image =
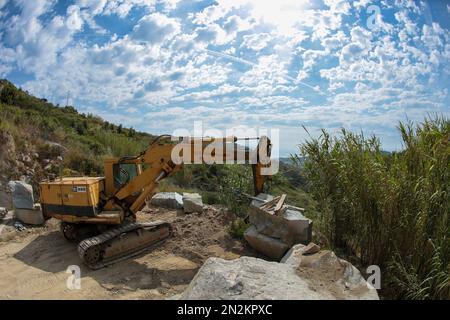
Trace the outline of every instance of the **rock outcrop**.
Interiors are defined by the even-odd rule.
[[[298,300],[337,299],[352,299],[379,300],[378,295],[375,289],[369,289],[365,280],[354,266],[344,260],[339,259],[332,251],[324,251],[300,258],[292,252],[301,253],[301,248],[294,247],[284,259],[285,263],[273,262],[251,257],[243,257],[233,260],[226,260],[218,258],[209,258],[200,269],[187,288],[178,298],[183,299],[228,299],[232,300],[259,299],[294,299]]]

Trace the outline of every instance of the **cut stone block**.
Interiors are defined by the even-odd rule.
[[[250,206],[259,207],[266,202],[269,201],[273,200],[274,198],[272,195],[263,193],[261,193],[256,196],[256,198],[262,199],[260,201],[253,199],[250,205]]]
[[[278,216],[271,214],[266,211],[259,208],[264,202],[262,201],[253,200],[249,209],[249,222],[254,225],[259,233],[260,233],[273,238],[279,239],[285,243],[290,247],[295,244],[300,243],[306,244],[310,242],[312,237],[312,220],[307,218],[299,211],[291,209],[287,209],[282,215]],[[271,195],[261,194],[256,197],[269,201],[274,198]]]
[[[255,226],[251,226],[244,232],[244,237],[251,247],[252,247],[259,252],[271,258],[279,260],[286,252],[290,247],[280,240],[272,238],[258,232]]]
[[[201,195],[197,193],[183,193],[183,197],[182,197],[184,212],[187,213],[197,212],[200,213],[203,211],[203,204]]]
[[[40,225],[44,224],[45,220],[42,213],[41,208],[39,204],[35,204],[34,208],[32,209],[28,209],[16,208],[14,211],[15,218],[26,224],[35,225]]]
[[[182,196],[176,192],[161,192],[154,195],[151,200],[150,203],[155,206],[163,207],[171,209],[179,209],[183,208],[183,203]]]
[[[15,209],[34,209],[34,204],[33,191],[32,186],[24,182],[20,181],[9,181],[8,185],[12,193],[12,197],[13,205]]]

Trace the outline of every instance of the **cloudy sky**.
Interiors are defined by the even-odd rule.
[[[450,114],[450,1],[402,1],[260,0],[181,1],[177,0],[88,0],[64,1],[38,0],[0,0],[0,75],[33,94],[64,106],[69,92],[69,102],[82,112],[94,113],[107,120],[152,133],[171,133],[180,127],[193,131],[194,121],[203,121],[203,127],[224,130],[230,128],[278,129],[280,133],[279,147],[282,156],[296,151],[296,146],[307,137],[302,124],[314,135],[322,128],[335,132],[342,127],[380,136],[384,149],[393,150],[402,147],[395,128],[400,120],[420,120],[429,113]]]

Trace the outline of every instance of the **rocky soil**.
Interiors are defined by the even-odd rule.
[[[39,182],[43,179],[56,176],[59,172],[60,166],[62,159],[61,155],[64,147],[57,143],[49,141],[41,141],[39,149],[25,134],[19,146],[10,132],[0,129],[0,143],[1,147],[0,154],[0,207],[5,207],[12,210],[11,202],[11,198],[8,186],[9,180],[21,180],[32,185],[35,197],[38,198]]]
[[[76,243],[67,242],[58,231],[58,222],[52,219],[48,221],[45,227],[28,228],[20,232],[11,226],[4,227],[0,239],[0,299],[164,299],[183,292],[208,257],[217,257],[228,259],[234,259],[244,255],[254,257],[259,255],[240,240],[231,238],[227,232],[228,225],[235,217],[224,209],[217,206],[207,206],[202,214],[194,213],[185,215],[182,211],[150,207],[138,214],[138,221],[165,220],[171,222],[174,228],[174,236],[158,247],[147,253],[100,270],[93,271],[81,264],[76,251]],[[81,290],[69,290],[66,285],[69,275],[66,271],[69,265],[81,265]]]

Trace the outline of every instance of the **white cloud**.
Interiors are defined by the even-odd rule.
[[[353,7],[357,9],[357,10],[361,10],[363,8],[367,8],[369,4],[370,6],[371,0],[357,0],[352,2]]]
[[[67,12],[66,24],[68,28],[72,30],[77,31],[81,30],[84,22],[80,15],[80,10],[78,6],[74,5],[68,7]]]
[[[131,38],[138,40],[145,41],[152,43],[160,43],[171,39],[180,32],[180,25],[177,19],[166,17],[168,16],[158,13],[152,13],[152,14],[142,17],[133,29],[131,34]]]
[[[259,51],[266,47],[272,38],[271,34],[265,33],[261,33],[257,34],[243,35],[243,41],[241,44],[241,46],[251,49],[255,51]]]
[[[444,31],[440,26],[439,24],[435,23],[433,23],[431,27],[429,25],[425,24],[423,25],[422,30],[422,34],[421,39],[426,46],[431,49],[433,49],[438,48],[443,46],[444,42],[441,36],[443,35]]]
[[[302,54],[303,62],[303,69],[306,71],[310,71],[317,62],[319,58],[325,56],[327,53],[325,51],[317,50],[307,50]]]
[[[395,13],[395,17],[398,22],[404,25],[404,31],[408,34],[413,36],[417,36],[418,29],[415,23],[411,20],[409,16],[408,11],[404,10],[402,10]]]
[[[107,0],[78,0],[74,3],[77,5],[82,9],[86,10],[90,13],[94,15],[101,14],[103,11],[107,2]]]
[[[347,15],[350,13],[350,9],[351,7],[349,2],[345,0],[324,0],[324,3],[329,7],[331,11],[337,13],[341,13]]]
[[[366,49],[368,49],[370,46],[372,38],[372,33],[365,29],[365,28],[359,26],[355,26],[357,27],[352,28],[350,33],[351,37],[351,41],[357,44]]]
[[[8,1],[9,0],[0,0],[0,9],[1,9],[5,6]]]
[[[237,15],[232,15],[227,17],[226,21],[224,22],[223,27],[226,32],[234,37],[236,36],[237,32],[240,32],[251,29],[253,25],[248,19],[244,19],[240,17]]]
[[[11,22],[6,28],[4,37],[6,46],[14,49],[16,54],[16,62],[19,67],[29,72],[38,72],[47,68],[56,62],[58,54],[72,41],[74,34],[82,30],[84,22],[80,15],[80,11],[78,6],[74,5],[67,7],[66,16],[56,15],[44,24],[40,19],[41,16],[52,8],[53,2],[45,1],[19,1],[18,4],[21,9],[20,14],[12,17]]]
[[[213,23],[206,26],[197,28],[195,31],[196,33],[196,41],[206,42],[206,44],[221,45],[225,44],[232,40],[232,37],[228,36],[224,29],[223,29],[217,24]]]
[[[338,32],[330,36],[326,37],[324,37],[321,41],[322,46],[329,52],[339,48],[341,48],[345,45],[348,40],[348,38],[343,31],[338,31]]]
[[[259,57],[257,62],[246,72],[240,76],[238,83],[246,88],[246,90],[251,90],[259,95],[270,95],[274,93],[279,89],[285,89],[293,80],[288,77],[285,66],[289,61],[282,61],[277,54],[272,54]]]
[[[225,85],[222,85],[216,89],[212,90],[195,92],[186,94],[178,97],[173,98],[172,101],[184,101],[192,99],[193,100],[200,100],[209,99],[213,97],[223,96],[228,94],[240,92],[241,88],[239,87],[227,84],[223,84]]]
[[[355,61],[360,60],[365,51],[363,47],[359,44],[355,43],[350,43],[342,48],[340,58],[340,64],[347,64]]]
[[[143,6],[151,8],[155,7],[154,6],[156,1],[152,0],[109,0],[104,8],[103,13],[109,15],[115,14],[122,18],[126,17],[134,6]]]
[[[224,17],[228,12],[228,10],[225,10],[222,6],[218,5],[212,5],[207,7],[200,12],[195,14],[193,21],[196,24],[200,24],[207,25],[212,23]]]

